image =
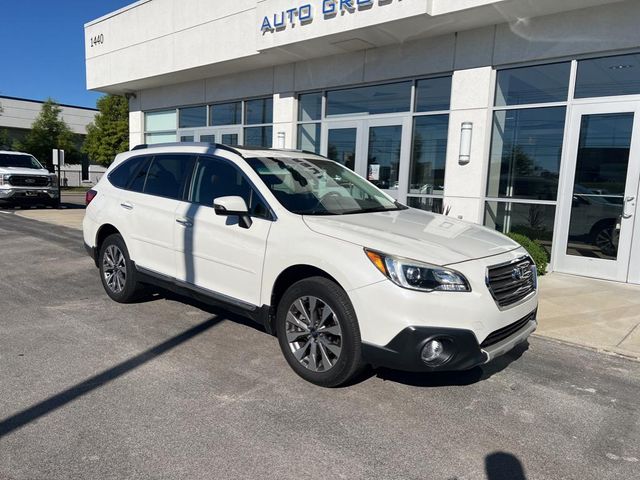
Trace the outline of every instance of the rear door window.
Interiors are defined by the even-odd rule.
[[[144,187],[143,193],[178,200],[185,198],[185,191],[191,177],[191,175],[196,159],[194,155],[188,155],[169,154],[155,156],[148,170]]]

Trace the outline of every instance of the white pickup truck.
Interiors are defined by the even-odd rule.
[[[32,155],[24,153],[7,151],[0,151],[0,205],[6,206],[19,205],[45,205],[58,206],[60,201],[56,175],[51,173]]]

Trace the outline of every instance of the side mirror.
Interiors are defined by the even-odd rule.
[[[252,223],[245,200],[239,196],[227,196],[225,197],[220,197],[214,200],[213,204],[216,215],[223,216],[238,216],[240,221],[239,224],[242,228],[247,228],[251,227]]]

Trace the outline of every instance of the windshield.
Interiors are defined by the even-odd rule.
[[[251,158],[246,161],[258,173],[265,184],[284,207],[291,212],[302,215],[339,215],[398,210],[406,208],[390,199],[373,185],[355,174],[344,166],[330,160],[302,158]]]
[[[39,169],[43,169],[43,167],[34,157],[30,155],[10,154],[2,153],[0,156],[0,167],[15,167],[20,168]]]

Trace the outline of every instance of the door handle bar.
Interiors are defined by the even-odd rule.
[[[176,219],[176,222],[181,225],[188,228],[193,226],[193,223],[190,221],[186,219]]]
[[[628,219],[633,217],[633,213],[628,213],[627,210],[627,205],[631,204],[631,207],[635,207],[635,202],[634,204],[635,197],[631,196],[629,196],[624,199],[624,204],[622,217],[625,219]]]
[[[122,208],[126,209],[127,210],[133,210],[133,208],[134,208],[132,204],[128,202],[124,202],[120,204]]]

